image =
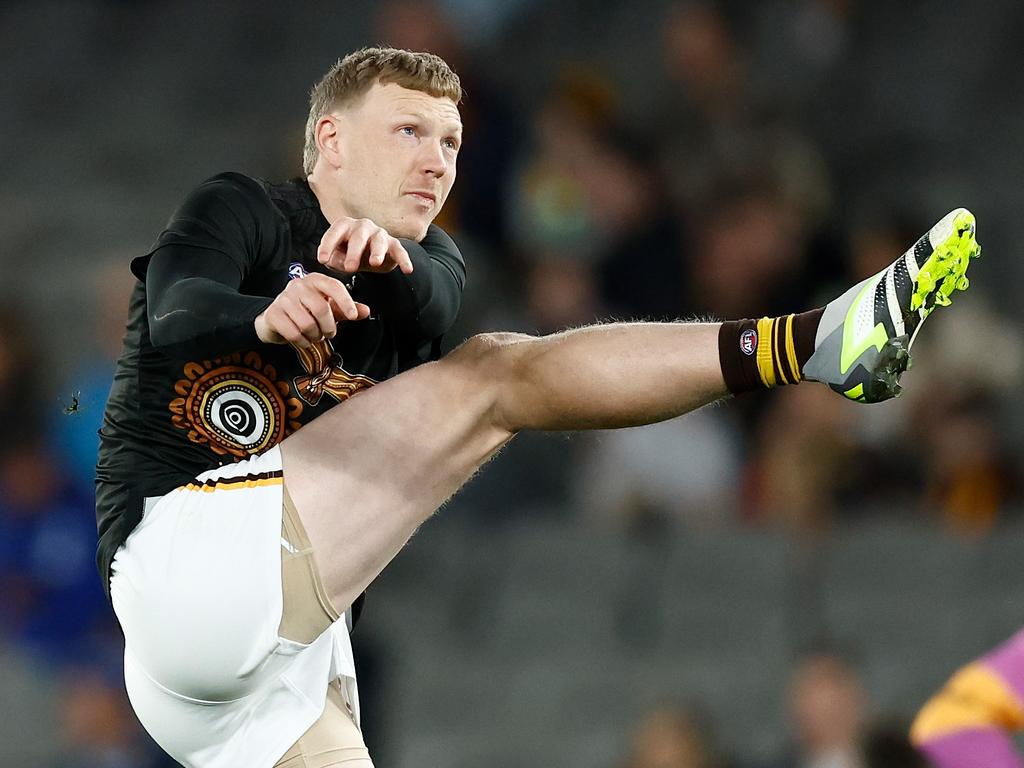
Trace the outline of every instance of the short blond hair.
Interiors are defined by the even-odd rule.
[[[434,54],[382,47],[370,47],[357,50],[338,60],[313,88],[310,95],[310,108],[305,130],[305,141],[303,155],[303,167],[306,175],[311,174],[319,154],[316,142],[315,131],[318,121],[332,110],[350,103],[362,96],[375,84],[393,83],[403,87],[424,92],[432,96],[450,98],[456,103],[460,102],[463,94],[459,78],[444,60]]]

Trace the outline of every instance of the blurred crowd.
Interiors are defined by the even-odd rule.
[[[927,763],[906,741],[907,724],[897,719],[872,719],[868,697],[854,665],[838,650],[822,647],[810,650],[796,661],[785,699],[790,728],[789,745],[782,754],[758,763],[754,768],[927,768]],[[736,765],[726,757],[728,753],[715,741],[713,725],[696,705],[669,702],[652,710],[635,726],[629,743],[628,754],[619,768],[729,768]]]
[[[465,251],[470,275],[462,318],[448,346],[477,331],[499,329],[546,333],[603,320],[759,317],[813,308],[889,263],[945,212],[910,201],[896,207],[891,192],[861,195],[856,210],[847,206],[848,148],[827,136],[828,121],[812,118],[817,94],[840,85],[866,18],[856,0],[798,0],[757,4],[690,2],[667,4],[647,34],[648,54],[659,63],[643,80],[618,78],[607,60],[583,56],[559,62],[533,105],[526,110],[466,39],[446,4],[391,0],[379,5],[367,41],[439,53],[460,72],[467,95],[461,108],[467,136],[456,185],[440,221]],[[988,536],[1020,503],[1020,461],[1003,419],[1021,374],[1022,344],[984,291],[956,298],[957,311],[931,321],[900,400],[867,410],[813,384],[766,396],[751,395],[649,428],[578,436],[524,435],[472,484],[451,511],[473,525],[499,525],[510,516],[556,516],[620,530],[623,536],[676,535],[711,526],[750,526],[784,530],[812,545],[851,520],[880,516],[942,527],[958,537]],[[0,419],[9,435],[0,448],[0,635],[39,662],[60,684],[61,767],[170,765],[137,729],[122,690],[119,634],[95,573],[92,473],[99,422],[120,339],[131,281],[125,256],[97,267],[89,286],[94,311],[82,319],[95,343],[70,364],[55,359],[15,305],[0,311]],[[866,768],[922,765],[906,749],[902,723],[877,719],[853,662],[835,649],[818,648],[794,662],[789,695],[791,750],[750,768]],[[621,768],[726,768],[730,749],[713,741],[714,725],[680,690],[680,703],[668,702],[635,726]],[[285,178],[300,169],[300,146],[269,162]],[[539,23],[542,11],[522,2],[520,24]],[[771,37],[777,57],[763,51]]]

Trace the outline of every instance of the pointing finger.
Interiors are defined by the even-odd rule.
[[[368,264],[371,269],[378,268],[382,266],[389,252],[390,238],[384,229],[380,229],[370,237],[368,244],[369,250],[369,255]]]
[[[336,256],[341,255],[341,245],[348,237],[355,223],[353,219],[346,217],[342,217],[329,227],[323,236],[317,251],[318,262],[339,270],[341,265]]]
[[[363,261],[364,254],[367,250],[369,238],[373,232],[372,225],[367,226],[361,225],[352,230],[349,236],[347,246],[344,257],[344,271],[352,273],[358,272]]]
[[[336,318],[352,320],[358,319],[356,305],[349,292],[339,280],[325,275],[311,274],[306,278],[321,295],[331,300]]]
[[[407,251],[398,238],[390,238],[388,254],[392,260],[396,263],[403,274],[411,274],[414,270],[413,264]]]

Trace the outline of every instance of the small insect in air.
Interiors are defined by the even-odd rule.
[[[70,402],[65,404],[63,409],[64,415],[71,415],[80,412],[80,401],[81,391],[76,391],[72,393]]]

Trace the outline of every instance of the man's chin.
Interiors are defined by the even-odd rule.
[[[417,223],[405,221],[399,224],[386,228],[393,237],[411,240],[418,242],[425,237],[431,221]]]

